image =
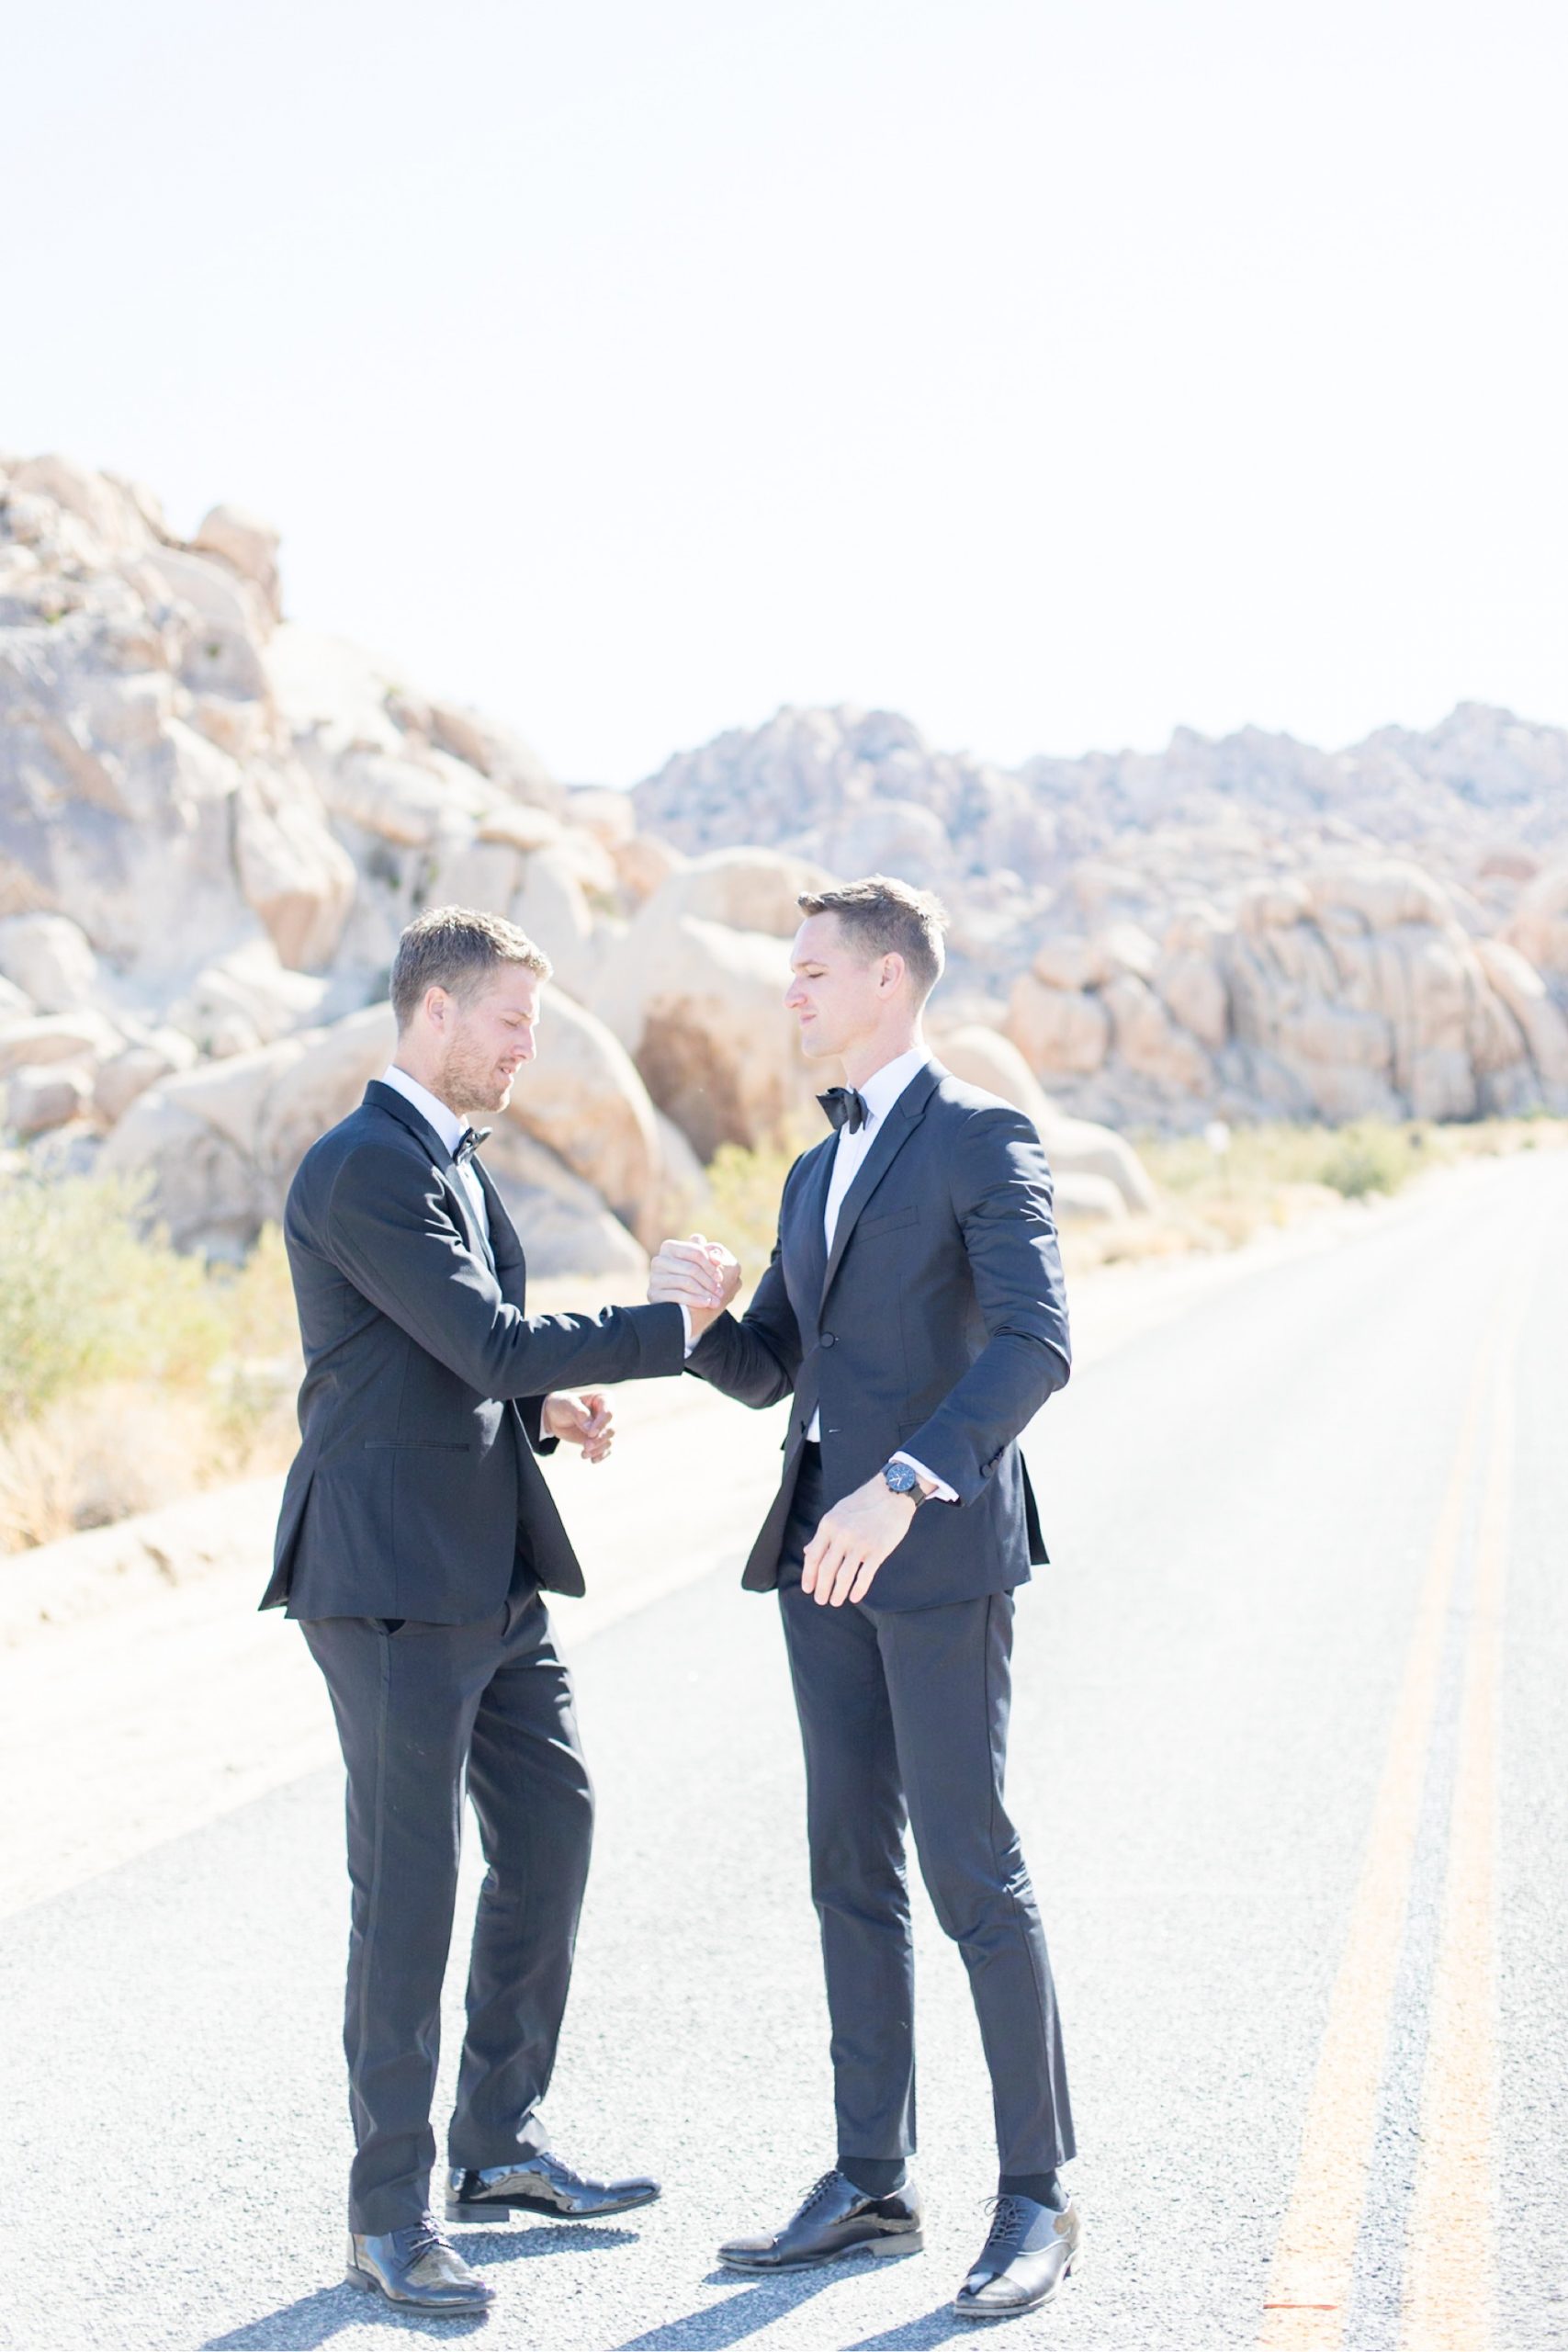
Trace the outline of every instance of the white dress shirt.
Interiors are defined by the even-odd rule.
[[[454,1153],[469,1124],[394,1063],[384,1071],[382,1082],[398,1091],[420,1113],[450,1153]],[[480,1233],[488,1243],[490,1237],[488,1210],[481,1183],[474,1171],[471,1158],[454,1169],[455,1174],[473,1209]]]
[[[927,1050],[917,1048],[897,1057],[877,1069],[858,1090],[867,1112],[861,1127],[852,1133],[847,1124],[838,1130],[834,1163],[825,1206],[825,1241],[830,1257],[842,1204],[866,1158],[874,1138],[904,1090],[931,1059]],[[890,1458],[909,1463],[934,1491],[933,1498],[955,1504],[957,1493],[939,1480],[930,1469],[901,1450]],[[808,1442],[820,1442],[820,1410],[815,1411],[807,1435]]]

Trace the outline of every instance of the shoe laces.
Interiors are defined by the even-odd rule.
[[[987,2242],[988,2245],[1012,2243],[1022,2238],[1028,2226],[1030,2216],[1025,2201],[1015,2195],[1000,2194],[984,2203],[992,2215]]]
[[[406,2259],[412,2267],[431,2252],[436,2250],[452,2251],[451,2243],[431,2214],[426,2213],[419,2223],[411,2225]]]
[[[799,2214],[802,2218],[822,2201],[827,2193],[842,2177],[836,2166],[819,2177],[809,2188],[799,2210]]]

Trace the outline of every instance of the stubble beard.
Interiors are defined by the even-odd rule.
[[[455,1114],[471,1121],[478,1114],[501,1113],[507,1107],[512,1094],[513,1078],[501,1080],[492,1060],[455,1042],[442,1067],[440,1094]]]

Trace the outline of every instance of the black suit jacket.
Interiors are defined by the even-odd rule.
[[[879,1571],[870,1597],[876,1606],[914,1610],[1015,1587],[1047,1557],[1018,1435],[1070,1372],[1070,1342],[1049,1169],[1034,1125],[1016,1109],[930,1063],[912,1079],[886,1117],[840,1207],[831,1256],[825,1251],[824,1211],[837,1138],[830,1135],[794,1164],[784,1186],[773,1257],[743,1318],[719,1317],[694,1350],[688,1367],[727,1394],[760,1408],[794,1393],[782,1485],[748,1561],[743,1581],[754,1589],[773,1587],[806,1432],[819,1408],[826,1491],[835,1500],[874,1476],[895,1451],[907,1451],[957,1492],[957,1507],[933,1500],[919,1508],[908,1533]]]
[[[546,1589],[581,1594],[582,1573],[534,1453],[552,1450],[538,1426],[544,1396],[558,1386],[677,1374],[682,1366],[683,1320],[675,1305],[607,1309],[598,1316],[526,1316],[525,1253],[495,1187],[476,1159],[489,1211],[489,1249],[444,1144],[397,1090],[372,1081],[360,1106],[310,1149],[288,1191],[284,1227],[307,1366],[299,1403],[302,1443],[287,1480],[265,1607],[287,1603],[290,1615],[401,1617],[442,1623],[475,1623],[505,1601],[519,1543]]]

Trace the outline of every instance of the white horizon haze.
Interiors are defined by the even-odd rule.
[[[1333,747],[1475,700],[1568,724],[1567,143],[1561,135],[1568,15],[1542,0],[788,0],[522,5],[278,0],[265,13],[165,2],[154,16],[83,0],[68,9],[9,12],[10,107],[0,158],[0,452],[53,449],[148,482],[182,532],[221,500],[254,507],[279,526],[289,617],[373,647],[417,683],[516,725],[564,779],[628,784],[730,726],[757,726],[781,706],[850,703],[906,712],[933,741],[1013,764],[1033,753],[1161,747],[1179,724],[1216,736],[1250,723]]]

